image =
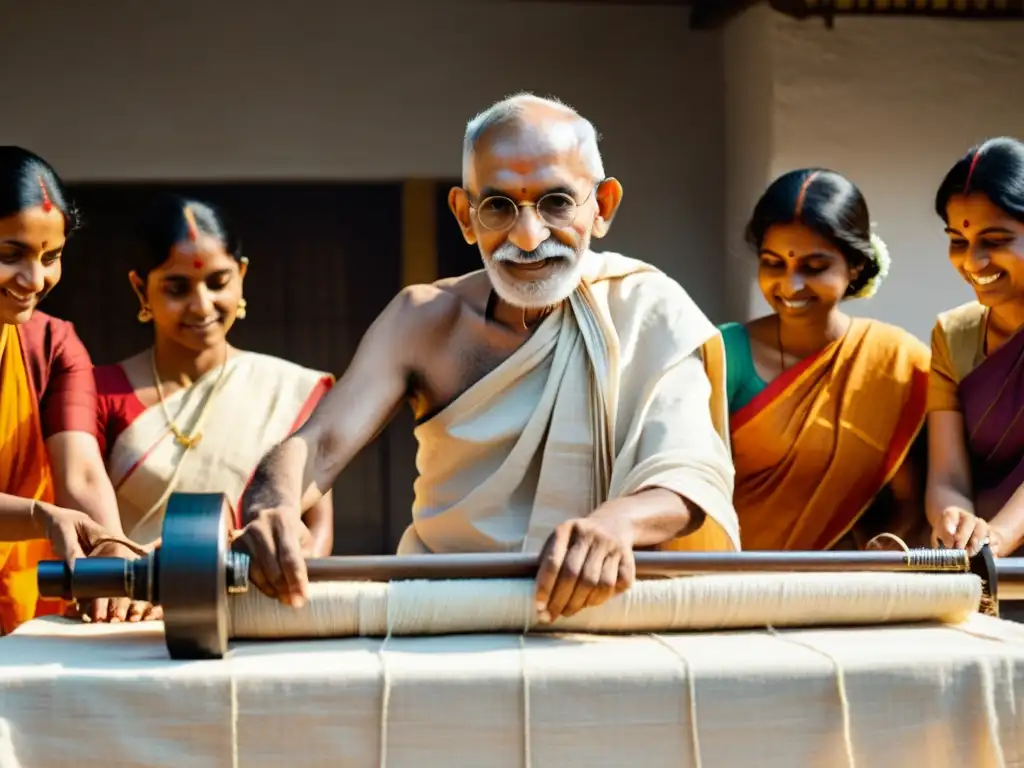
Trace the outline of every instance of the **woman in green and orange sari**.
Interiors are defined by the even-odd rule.
[[[788,172],[773,183],[759,200],[748,228],[748,239],[758,252],[758,285],[774,313],[743,324],[731,323],[721,327],[726,353],[731,442],[736,473],[734,498],[744,550],[813,550],[862,547],[876,534],[888,531],[916,545],[927,528],[923,509],[924,467],[910,458],[924,422],[929,362],[929,348],[904,330],[877,321],[850,317],[840,310],[843,300],[872,296],[888,270],[888,254],[882,241],[871,233],[868,209],[862,193],[845,177],[823,168]]]
[[[62,602],[39,599],[35,580],[36,564],[42,559],[87,554],[105,529],[112,538],[121,535],[116,503],[93,432],[96,397],[90,357],[70,324],[36,311],[37,305],[60,280],[62,249],[77,220],[60,180],[50,166],[38,156],[17,147],[4,146],[0,148],[0,543],[0,634],[6,634],[33,617],[61,611]],[[124,617],[128,601],[97,602],[86,609],[92,617]],[[92,554],[134,557],[129,551],[109,543]]]

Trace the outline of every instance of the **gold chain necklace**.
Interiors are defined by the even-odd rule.
[[[203,436],[198,427],[203,423],[205,415],[210,406],[226,372],[227,348],[225,348],[225,357],[217,380],[196,420],[196,433],[189,435],[184,433],[171,416],[167,406],[157,366],[155,350],[155,345],[151,351],[151,363],[153,379],[157,392],[159,401],[168,425],[177,443],[187,451],[198,446]]]

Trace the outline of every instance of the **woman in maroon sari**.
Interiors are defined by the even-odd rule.
[[[975,552],[987,542],[996,556],[1014,555],[1024,543],[1024,330],[1024,193],[1024,143],[1002,137],[985,142],[958,161],[948,173],[937,194],[936,210],[946,224],[950,258],[956,271],[973,287],[978,299],[941,314],[932,335],[932,367],[929,386],[929,468],[927,506],[935,543]]]

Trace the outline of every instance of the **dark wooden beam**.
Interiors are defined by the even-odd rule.
[[[639,6],[654,6],[687,7],[691,6],[696,0],[506,0],[506,2],[515,2],[545,4],[566,4],[570,3],[579,4],[602,5]]]
[[[769,0],[771,7],[780,13],[799,19],[822,18],[829,22],[838,17],[845,16],[906,17],[926,17],[968,20],[990,20],[1007,19],[1024,20],[1024,0],[1005,0],[1001,3],[994,0],[967,0],[963,2],[926,0],[923,4],[915,0],[907,0],[902,4],[892,0],[886,3],[878,3],[874,0],[865,3],[859,0]]]
[[[763,0],[694,0],[690,18],[690,28],[696,30],[712,30],[720,28],[733,18],[752,6],[759,4]]]

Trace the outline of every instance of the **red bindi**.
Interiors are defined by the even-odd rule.
[[[963,222],[963,226],[965,229],[969,228],[970,224],[969,220],[966,220],[966,218]]]
[[[788,253],[788,257],[791,259],[795,257],[795,252],[791,250]]]
[[[197,270],[199,270],[203,268],[204,264],[202,260],[198,258],[196,258],[193,262],[193,267]]]

